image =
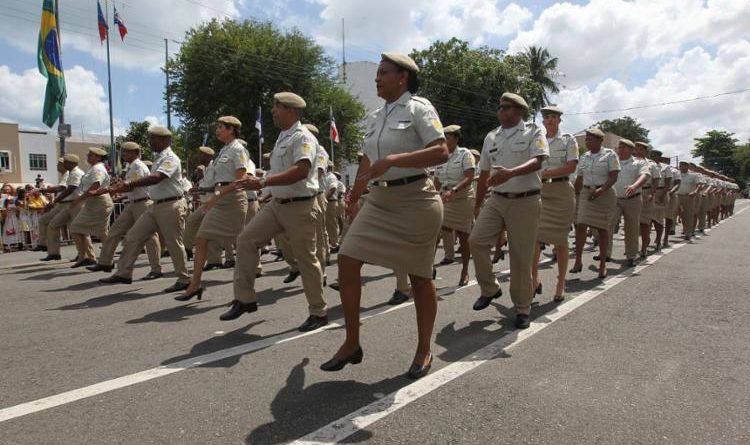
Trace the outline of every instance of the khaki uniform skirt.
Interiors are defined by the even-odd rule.
[[[217,202],[214,207],[209,210],[204,217],[198,230],[198,236],[204,239],[220,241],[228,239],[235,239],[243,228],[246,216],[248,202],[246,193],[243,191],[235,191],[221,197]]]
[[[679,197],[675,194],[668,195],[669,199],[665,216],[666,218],[675,221],[679,213]]]
[[[664,221],[666,216],[666,212],[668,204],[668,198],[666,195],[664,198],[664,202],[659,203],[655,196],[653,203],[651,214],[651,220],[655,222],[660,225],[664,225]]]
[[[568,235],[576,215],[576,201],[574,188],[569,181],[559,181],[557,182],[547,182],[542,184],[541,195],[541,210],[537,236],[537,241],[555,245],[568,246]]]
[[[69,229],[70,233],[77,233],[86,235],[94,234],[100,237],[106,237],[108,232],[110,216],[113,209],[113,202],[109,194],[97,196],[92,196],[86,199],[72,221]]]
[[[614,191],[611,187],[595,200],[588,199],[593,193],[595,189],[584,187],[581,191],[578,201],[578,213],[576,223],[604,230],[610,230],[611,221],[617,205],[617,199]]]
[[[651,223],[653,207],[655,202],[650,199],[652,195],[652,189],[642,189],[642,199],[643,205],[640,218],[640,224],[649,224]]]
[[[472,228],[474,217],[474,211],[475,199],[471,185],[457,192],[449,202],[443,204],[443,221],[442,226],[449,229],[469,234]]]
[[[406,185],[391,187],[373,186],[364,204],[351,224],[343,241],[339,254],[348,256],[364,262],[430,279],[432,273],[435,247],[443,219],[443,205],[431,180],[426,178]]]

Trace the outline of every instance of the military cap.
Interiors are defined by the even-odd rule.
[[[89,147],[88,150],[89,153],[100,156],[107,156],[108,152],[102,149],[103,148],[95,147]]]
[[[457,125],[453,125],[445,126],[443,130],[444,134],[460,134],[461,126]]]
[[[141,150],[141,146],[137,143],[132,141],[126,141],[121,144],[121,149],[124,150],[135,151],[139,151]]]
[[[556,105],[549,105],[544,107],[540,110],[542,114],[543,115],[551,113],[562,115],[563,113],[562,109]]]
[[[662,157],[661,156],[664,154],[659,150],[654,149],[652,150],[651,151],[652,154]]]
[[[274,100],[280,104],[291,108],[302,109],[306,108],[306,103],[304,99],[298,95],[294,93],[290,92],[282,92],[274,94]]]
[[[585,130],[585,133],[594,136],[598,137],[602,139],[605,137],[604,133],[601,129],[597,128],[593,127],[595,128],[589,128]]]
[[[231,116],[222,116],[217,119],[217,122],[226,125],[238,128],[241,128],[242,124],[240,120],[234,116],[229,115]]]
[[[65,162],[69,162],[73,163],[78,164],[80,161],[78,156],[74,154],[66,154],[62,157]]]
[[[481,154],[478,150],[474,149],[471,149],[470,152],[473,156],[481,156]]]
[[[59,159],[58,157],[58,163],[63,163],[65,161],[64,157],[60,157]]]
[[[144,160],[143,162],[147,167],[151,167],[153,164],[153,162],[149,160]]]
[[[336,177],[337,179],[341,179],[341,174],[338,172],[334,171],[333,173]]]
[[[205,166],[203,165],[199,165],[195,168],[198,170],[202,170],[201,171],[205,170]]]
[[[327,167],[333,167],[334,165],[334,163],[333,162],[329,160],[327,165],[329,166]]]
[[[238,138],[237,137],[237,141],[244,147],[247,147],[248,143],[244,139]]]
[[[628,139],[622,138],[619,140],[619,144],[622,144],[628,146],[632,148],[635,148],[635,144],[630,140]]]
[[[160,126],[151,126],[148,130],[149,134],[156,136],[168,137],[172,135],[171,131],[168,128]]]
[[[264,153],[263,156],[264,159],[270,159],[271,154],[270,152],[268,153]]]
[[[515,104],[527,110],[529,107],[527,103],[524,98],[519,95],[514,93],[506,92],[501,96],[500,101],[506,100]]]
[[[419,72],[419,68],[413,59],[406,55],[400,53],[392,52],[386,52],[381,54],[381,58],[390,62],[404,69],[415,73]]]
[[[319,135],[319,130],[315,125],[308,123],[302,125],[309,130],[312,133],[317,136]]]
[[[199,149],[200,152],[205,154],[208,155],[213,156],[215,153],[215,151],[209,147],[205,146],[200,146]]]
[[[364,153],[360,151],[359,151],[356,153],[357,157],[363,157],[364,155]]]
[[[649,151],[651,147],[650,146],[647,142],[641,141],[634,142],[637,147],[638,145],[643,147],[648,151]]]

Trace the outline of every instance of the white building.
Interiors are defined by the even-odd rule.
[[[58,159],[55,136],[52,132],[23,130],[19,130],[18,135],[19,141],[21,172],[21,182],[34,185],[37,177],[40,176],[46,184],[57,184],[59,180],[59,175],[56,169],[57,159]]]

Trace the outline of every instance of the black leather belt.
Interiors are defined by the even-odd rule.
[[[248,202],[253,202],[257,200],[257,198],[248,198]]]
[[[221,187],[226,186],[231,184],[233,182],[218,182],[213,185],[216,187]]]
[[[647,190],[651,189],[651,186],[647,186],[649,187],[642,187],[642,190]]]
[[[316,196],[308,196],[306,197],[297,197],[280,199],[276,199],[277,204],[285,204],[294,202],[307,201],[312,199]]]
[[[181,196],[174,196],[176,197],[172,197],[158,200],[154,200],[155,205],[156,204],[159,204],[169,202],[171,202],[183,199],[183,197]]]
[[[657,187],[657,190],[660,190],[666,188],[663,186],[659,187]]]
[[[149,200],[150,198],[148,197],[144,197],[146,198],[143,198],[128,202],[132,204]]]
[[[493,193],[502,197],[510,199],[514,199],[527,197],[536,195],[540,194],[540,190],[532,190],[527,192],[515,193],[509,193],[493,191]]]
[[[427,178],[427,174],[417,175],[393,180],[379,181],[373,181],[372,185],[376,186],[385,187],[390,187],[404,185],[421,180]]]
[[[603,186],[603,183],[602,185],[590,186],[588,186],[584,185],[584,188],[591,189],[596,189]]]
[[[338,202],[338,200],[336,199],[329,199],[326,201],[331,202]]]
[[[320,195],[324,193],[323,191],[318,191],[316,194],[316,196]]]
[[[627,200],[635,198],[641,195],[641,193],[639,192],[635,194],[628,197],[620,197],[617,199],[626,200]]]
[[[545,183],[552,183],[556,182],[569,181],[569,177],[568,176],[564,176],[562,177],[558,177],[542,179],[542,182]]]

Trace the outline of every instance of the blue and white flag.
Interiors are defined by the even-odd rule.
[[[259,132],[259,138],[260,144],[264,144],[264,137],[262,129],[261,111],[261,107],[259,105],[258,109],[257,118],[255,123],[255,127]]]

